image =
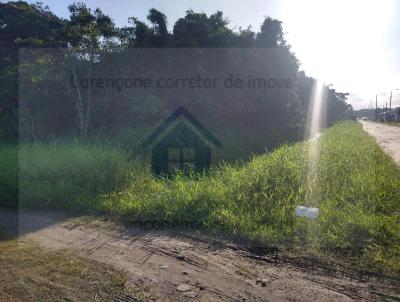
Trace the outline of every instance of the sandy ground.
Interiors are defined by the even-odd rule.
[[[126,272],[132,285],[142,288],[152,293],[153,301],[317,301],[400,301],[400,280],[377,278],[376,276],[364,275],[345,268],[330,260],[322,262],[310,257],[299,259],[278,251],[267,253],[262,256],[252,253],[232,244],[201,235],[185,234],[163,231],[145,231],[91,218],[68,218],[58,214],[43,212],[29,212],[19,213],[19,240],[34,240],[47,249],[69,249],[81,255],[115,267]],[[4,229],[8,222],[15,222],[15,213],[0,209],[0,220]],[[257,283],[257,278],[266,279],[264,284]]]
[[[378,144],[388,153],[393,157],[396,162],[400,165],[400,127],[386,125],[386,124],[372,122],[360,121],[363,126],[364,130],[374,137],[375,137]]]

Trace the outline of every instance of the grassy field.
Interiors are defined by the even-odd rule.
[[[18,154],[16,145],[4,144],[0,144],[0,202],[1,205],[12,206],[16,204],[18,199]]]
[[[105,211],[128,217],[132,219],[164,221],[194,221],[207,228],[222,230],[239,237],[251,238],[260,242],[304,247],[310,250],[320,252],[332,252],[356,258],[360,265],[378,270],[393,269],[400,272],[400,201],[400,170],[388,155],[384,153],[371,137],[367,135],[358,123],[343,123],[326,130],[317,143],[318,159],[310,162],[310,141],[282,147],[271,153],[256,157],[244,166],[225,165],[206,175],[201,175],[191,179],[180,175],[174,179],[157,180],[144,171],[135,171],[131,183],[123,190],[105,197],[103,203]],[[311,220],[294,216],[294,210],[297,205],[316,206],[322,210],[319,219]]]
[[[1,170],[0,179],[0,205],[5,206],[37,207],[81,212],[96,211],[100,195],[115,190],[126,182],[132,167],[132,163],[125,152],[117,148],[105,147],[74,142],[45,144],[24,144],[18,145],[4,144],[0,146],[0,166]]]
[[[19,201],[21,207],[34,207],[39,205],[44,208],[48,208],[82,212],[97,211],[99,196],[112,191],[123,185],[128,178],[132,165],[129,161],[126,153],[119,149],[94,145],[88,145],[75,142],[73,143],[35,144],[26,144],[20,145],[19,152]]]
[[[181,175],[169,180],[152,177],[148,163],[139,158],[135,160],[120,148],[74,143],[64,143],[25,145],[20,146],[19,166],[20,203],[24,206],[50,208],[85,212],[89,211],[141,221],[150,220],[177,225],[188,222],[205,229],[221,231],[237,238],[246,238],[262,244],[274,244],[304,249],[318,253],[333,253],[354,258],[360,266],[368,269],[400,271],[400,169],[362,129],[360,124],[348,122],[327,129],[317,142],[306,142],[282,146],[273,152],[255,157],[245,164],[224,164],[203,175],[195,175],[191,178]],[[0,148],[2,171],[8,170],[0,180],[4,186],[0,194],[14,196],[17,186],[14,181],[17,169],[5,157],[14,158],[11,146]],[[319,207],[321,211],[320,217],[314,220],[294,216],[294,208],[299,205]],[[318,150],[313,156],[309,150]]]
[[[0,241],[0,301],[116,301],[115,297],[132,297],[145,298],[146,294],[126,286],[127,279],[124,273],[118,272],[103,264],[76,256],[69,252],[61,251],[45,251],[31,242],[19,243],[13,240]]]

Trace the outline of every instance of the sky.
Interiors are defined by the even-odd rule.
[[[301,67],[307,74],[324,82],[341,92],[347,92],[351,94],[349,101],[355,109],[366,108],[375,104],[375,96],[378,95],[378,105],[382,106],[389,101],[390,91],[393,91],[393,106],[400,106],[400,1],[396,0],[253,0],[242,1],[221,0],[112,0],[80,0],[93,9],[98,7],[112,18],[117,26],[125,26],[129,17],[136,17],[145,21],[149,9],[153,7],[163,12],[167,17],[170,31],[177,19],[183,16],[188,9],[209,14],[221,10],[230,22],[230,27],[234,29],[251,25],[254,30],[258,30],[265,16],[269,16],[282,21],[287,40],[301,63]],[[68,19],[68,6],[74,0],[40,0],[44,5],[48,5],[55,14]],[[29,0],[30,4],[37,2]]]

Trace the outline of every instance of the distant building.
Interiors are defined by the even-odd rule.
[[[400,122],[400,107],[397,107],[397,108],[390,110],[385,111],[378,114],[377,117],[378,121],[383,122]]]
[[[390,115],[389,120],[390,118],[390,121],[400,122],[400,107],[396,107],[398,108],[393,109],[391,114]]]
[[[384,122],[388,121],[387,120],[386,118],[387,116],[387,112],[382,112],[378,114],[377,115],[377,121]]]
[[[213,146],[220,147],[222,146],[221,142],[208,130],[192,115],[183,107],[179,107],[175,112],[164,121],[154,132],[149,135],[141,146],[151,148],[152,152],[152,168],[155,175],[171,174],[175,174],[180,171],[187,173],[192,170],[195,171],[200,171],[209,167],[212,159],[211,152]]]

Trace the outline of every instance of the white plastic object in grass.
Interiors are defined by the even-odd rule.
[[[295,215],[299,217],[306,217],[312,219],[314,219],[318,217],[320,213],[320,209],[318,208],[309,207],[301,206],[297,206],[295,210]]]
[[[308,140],[312,142],[312,141],[316,141],[323,135],[321,134],[323,133],[319,132],[316,134],[311,138]]]

